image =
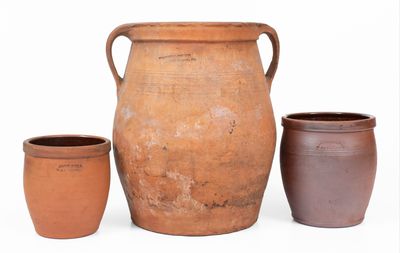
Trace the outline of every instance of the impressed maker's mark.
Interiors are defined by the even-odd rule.
[[[193,56],[189,53],[185,54],[176,54],[161,56],[157,58],[160,60],[165,60],[169,62],[187,61],[196,61],[196,58],[192,57]]]
[[[83,165],[78,163],[68,163],[64,164],[59,164],[57,168],[55,169],[59,172],[67,172],[65,171],[77,172],[81,171],[83,167]]]

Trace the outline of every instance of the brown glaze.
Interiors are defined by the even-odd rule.
[[[206,235],[232,232],[249,227],[257,220],[261,202],[268,178],[275,147],[275,123],[269,94],[270,86],[278,64],[279,50],[278,38],[274,29],[264,24],[242,23],[148,23],[122,25],[112,32],[107,42],[107,57],[117,84],[118,96],[113,135],[114,153],[119,174],[130,209],[132,221],[137,225],[146,229],[162,233],[182,235]],[[120,77],[115,69],[111,54],[112,42],[120,35],[126,36],[133,42],[124,78]],[[264,75],[256,41],[261,33],[266,33],[272,41],[274,55],[266,75]]]
[[[292,212],[294,220],[307,225],[322,227],[343,227],[357,225],[363,221],[372,191],[376,172],[377,154],[374,134],[375,120],[374,116],[351,113],[298,113],[282,117],[282,124],[284,128],[281,144],[280,156],[282,177],[285,190]]]
[[[106,205],[110,182],[109,153],[111,146],[110,141],[104,138],[93,136],[69,135],[61,135],[57,136],[45,136],[32,138],[24,141],[23,148],[25,153],[24,174],[24,187],[25,195],[30,214],[36,230],[39,235],[51,238],[74,238],[88,235],[97,231]]]

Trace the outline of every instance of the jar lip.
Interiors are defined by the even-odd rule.
[[[134,23],[123,25],[127,27],[127,31],[125,34],[130,40],[135,42],[146,41],[169,41],[206,42],[249,41],[256,41],[260,34],[264,32],[267,25],[262,23],[248,22],[149,22],[145,23]]]
[[[348,112],[302,112],[296,113],[288,114],[282,117],[282,125],[284,128],[288,128],[309,131],[332,132],[347,132],[364,131],[372,129],[376,126],[376,120],[374,116],[368,114]]]
[[[226,22],[200,21],[196,22],[196,21],[192,22],[190,21],[188,22],[150,22],[136,23],[132,24],[132,26],[137,27],[147,27],[151,28],[170,27],[211,27],[209,28],[218,27],[242,27],[259,26],[263,25],[263,23],[253,22],[240,22],[236,21],[230,22]]]
[[[50,135],[33,137],[25,140],[23,143],[23,151],[28,155],[46,158],[81,158],[99,156],[106,154],[111,150],[111,142],[106,138],[97,136],[89,135],[61,134],[63,135]]]

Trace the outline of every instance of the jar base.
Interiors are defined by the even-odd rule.
[[[47,233],[43,231],[40,231],[36,229],[35,230],[38,235],[45,238],[54,239],[71,239],[80,238],[92,235],[96,233],[98,229],[97,227],[97,229],[86,232],[70,234],[66,233],[65,234],[61,233],[56,233],[58,234],[52,233]]]
[[[314,227],[327,228],[341,228],[352,227],[358,225],[362,223],[364,219],[364,217],[360,219],[353,222],[341,223],[322,223],[310,221],[305,220],[297,218],[294,216],[292,216],[295,222],[305,225]]]
[[[143,224],[139,222],[135,222],[133,218],[131,218],[133,224],[138,227],[148,231],[157,233],[161,234],[179,236],[206,236],[219,235],[232,233],[247,229],[253,226],[257,221],[257,220],[251,223],[244,226],[237,227],[231,228],[233,229],[219,230],[214,230],[216,231],[211,230],[207,231],[185,230],[173,230],[172,231],[170,227],[163,227],[159,226],[156,228],[146,225],[148,224]]]

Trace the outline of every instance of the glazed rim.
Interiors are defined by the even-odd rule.
[[[273,29],[262,23],[240,22],[155,22],[151,23],[135,23],[123,25],[116,29],[127,30],[123,34],[133,41],[253,41],[258,39],[259,35],[265,31],[265,29]]]
[[[309,131],[332,132],[347,132],[364,131],[372,129],[376,126],[376,121],[374,116],[366,114],[343,112],[306,112],[304,113],[299,113],[289,114],[282,117],[282,125],[284,128],[288,128]]]
[[[109,153],[111,146],[111,142],[107,139],[99,136],[81,135],[49,135],[47,136],[41,136],[28,139],[23,142],[23,149],[26,154],[37,157],[65,159],[74,158],[83,158],[99,156]]]

